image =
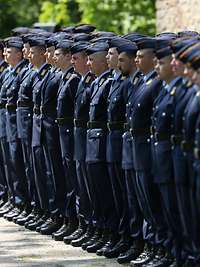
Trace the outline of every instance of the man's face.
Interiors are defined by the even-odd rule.
[[[56,64],[55,63],[54,61],[54,57],[55,47],[53,46],[49,47],[47,47],[46,50],[45,55],[47,63],[51,64],[52,65]]]
[[[41,48],[37,47],[31,47],[29,53],[28,57],[30,61],[33,65],[37,67],[38,65],[39,63],[40,65],[41,59],[42,58],[44,57],[45,50]]]
[[[173,73],[177,76],[183,76],[184,74],[184,65],[180,60],[176,59],[175,55],[172,55],[172,59],[171,64]]]
[[[54,53],[53,60],[54,60],[54,64],[55,64],[57,68],[61,68],[62,69],[64,65],[65,67],[66,63],[67,65],[71,65],[71,53],[68,53],[64,54],[62,50],[63,49],[56,49]]]
[[[7,48],[5,46],[3,52],[4,59],[7,63]]]
[[[116,69],[118,64],[118,54],[119,56],[117,49],[115,48],[110,48],[108,51],[108,53],[106,57],[107,61],[108,67],[112,69]]]
[[[10,47],[6,49],[6,61],[9,63],[7,64],[14,65],[21,59],[21,55],[22,55],[21,51],[13,47]]]
[[[104,62],[106,60],[104,55],[101,53],[95,53],[90,55],[89,54],[87,61],[87,65],[91,71],[93,73],[97,75],[99,75],[99,72],[101,68],[102,62]]]
[[[192,77],[192,81],[199,86],[200,89],[200,69],[199,69],[195,71],[194,72]]]
[[[186,64],[185,66],[184,64],[185,69],[184,67],[184,76],[185,76],[191,80],[192,80],[192,78],[194,74],[195,71],[191,68],[193,67],[190,67],[190,66]]]
[[[85,69],[87,65],[87,58],[86,54],[83,53],[85,52],[79,52],[72,55],[71,63],[73,64],[73,65],[76,72],[81,73],[82,73],[83,69],[85,70]]]
[[[129,75],[133,67],[134,64],[135,66],[135,57],[130,57],[124,52],[123,52],[119,54],[118,59],[118,67],[121,72],[125,75]]]
[[[30,50],[30,45],[28,43],[24,43],[22,51],[23,53],[23,57],[26,59],[30,58],[28,57]]]
[[[153,67],[154,65],[154,55],[153,50],[149,49],[141,49],[143,50],[138,50],[136,55],[136,59],[135,60],[137,68],[143,73],[149,72]]]
[[[160,79],[165,80],[166,80],[170,79],[173,75],[171,64],[171,58],[172,60],[171,56],[167,56],[163,58],[158,60],[157,63],[156,67],[155,68],[160,78]]]

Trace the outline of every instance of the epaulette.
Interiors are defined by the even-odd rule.
[[[69,80],[67,79],[71,78],[72,73],[70,72],[66,75],[65,80]]]
[[[101,80],[99,82],[99,86],[102,86],[106,79],[105,78],[101,78]]]
[[[192,81],[188,81],[186,85],[188,87],[186,88],[191,88],[193,84]]]
[[[177,88],[175,85],[170,92],[170,95],[173,96],[174,95]]]
[[[24,67],[25,66],[19,66],[16,70],[16,74],[19,74],[20,72]]]

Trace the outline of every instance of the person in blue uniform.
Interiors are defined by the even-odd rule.
[[[8,171],[6,167],[6,163],[5,159],[3,155],[3,147],[0,146],[0,206],[3,206],[8,199],[8,195],[10,195],[9,189],[7,181],[8,181],[8,175],[5,173]],[[8,65],[4,59],[3,50],[4,52],[4,45],[3,40],[0,40],[0,88],[2,87],[4,78],[6,74]],[[0,121],[3,122],[3,117],[2,119],[0,115]]]
[[[18,137],[21,141],[23,157],[25,168],[26,177],[28,184],[28,191],[29,195],[30,203],[23,212],[13,219],[17,223],[22,225],[26,222],[26,217],[30,214],[32,209],[40,206],[35,184],[33,168],[32,151],[31,145],[32,135],[32,121],[33,113],[32,90],[32,85],[36,72],[33,70],[31,62],[29,64],[26,71],[23,76],[23,78],[19,77],[20,85],[19,91],[18,93],[17,108],[16,112],[17,116],[17,125]],[[24,47],[23,48],[23,55],[24,59],[28,60],[28,58],[30,47],[28,43],[28,36],[23,38]]]
[[[172,69],[176,76],[182,77],[182,81],[179,87],[177,87],[175,95],[171,97],[174,98],[174,112],[171,125],[171,135],[172,153],[174,170],[174,174],[176,193],[179,213],[181,222],[182,232],[182,257],[177,265],[181,265],[181,262],[188,258],[189,255],[192,255],[193,251],[193,244],[191,230],[192,220],[191,213],[191,208],[189,200],[188,202],[189,195],[188,176],[187,167],[187,163],[184,156],[184,153],[181,148],[181,142],[183,138],[182,132],[183,122],[182,118],[187,104],[190,100],[195,94],[195,90],[194,85],[191,80],[187,78],[184,74],[184,65],[179,59],[180,54],[183,52],[188,45],[192,45],[194,39],[188,39],[184,40],[178,39],[172,43],[173,57],[171,64],[172,65]]]
[[[43,72],[47,72],[44,78],[39,81],[34,87],[33,91],[39,93],[39,97],[37,105],[39,108],[39,119],[38,140],[39,144],[41,144],[45,159],[46,175],[46,182],[48,201],[48,206],[50,214],[49,220],[36,230],[43,234],[51,234],[56,231],[60,228],[62,224],[65,206],[65,185],[64,172],[62,164],[61,152],[59,138],[58,126],[56,122],[57,114],[57,97],[59,86],[59,80],[60,76],[56,72],[52,72],[51,70],[45,62],[40,62],[40,66],[36,66]],[[37,40],[31,40],[30,45],[32,50],[29,50],[34,53],[34,49],[35,50],[39,49],[42,55],[43,60],[44,59],[46,48],[43,43],[40,47],[40,43],[38,46]]]
[[[75,72],[71,62],[71,54],[70,49],[73,42],[66,40],[64,40],[56,45],[54,56],[55,63],[57,67],[61,69],[62,75],[60,80],[59,89],[57,93],[57,116],[56,120],[59,130],[59,136],[61,148],[62,158],[62,163],[65,173],[66,188],[65,189],[65,208],[64,215],[66,219],[63,225],[59,231],[53,235],[55,240],[63,240],[67,243],[64,238],[70,235],[76,230],[78,226],[77,209],[76,204],[77,206],[78,198],[77,179],[75,162],[73,158],[74,145],[73,134],[73,125],[74,109],[75,97],[78,86],[80,80],[80,76]]]
[[[111,185],[108,174],[108,171],[106,163],[106,138],[107,106],[107,99],[112,82],[111,72],[108,68],[106,58],[108,47],[106,43],[98,42],[88,46],[86,52],[88,56],[88,61],[87,63],[92,73],[94,73],[97,77],[91,87],[92,92],[90,100],[89,118],[87,136],[86,158],[90,188],[91,196],[94,212],[94,225],[96,229],[92,238],[81,246],[85,249],[89,252],[95,253],[98,249],[102,248],[109,239],[113,232],[116,226],[116,220],[114,202]]]
[[[6,109],[6,130],[7,140],[9,144],[9,148],[11,177],[13,185],[14,195],[14,202],[16,207],[11,210],[8,214],[4,215],[8,220],[12,220],[12,218],[18,215],[25,207],[30,205],[30,200],[28,196],[28,185],[25,173],[25,169],[24,164],[21,144],[20,140],[17,134],[17,128],[16,111],[17,105],[18,93],[20,86],[20,82],[24,75],[26,71],[27,65],[27,61],[23,59],[22,49],[23,45],[21,38],[15,38],[13,37],[7,41],[6,58],[11,67],[11,72],[10,70],[9,76],[4,85],[7,89],[6,94],[7,98]]]
[[[136,59],[136,65],[143,74],[143,79],[144,83],[140,87],[132,105],[131,131],[133,139],[133,156],[134,168],[136,172],[137,194],[139,203],[146,221],[146,230],[144,236],[146,243],[144,251],[136,260],[131,262],[131,266],[139,266],[143,264],[147,264],[153,257],[155,252],[155,247],[162,244],[165,240],[165,236],[163,232],[163,222],[161,208],[158,204],[160,199],[159,193],[153,181],[152,165],[150,129],[151,123],[151,118],[153,103],[159,92],[162,85],[162,81],[157,76],[154,66],[155,48],[156,42],[155,38],[146,37],[138,39],[137,43],[138,49]]]
[[[166,254],[160,259],[154,259],[154,266],[168,266],[172,264],[175,258],[178,262],[181,257],[181,240],[180,219],[177,206],[176,193],[174,183],[174,174],[170,140],[171,130],[171,123],[174,112],[174,101],[177,87],[181,85],[182,80],[180,77],[176,77],[172,70],[171,64],[172,56],[172,51],[169,45],[170,39],[162,48],[156,51],[157,64],[156,69],[160,78],[164,81],[164,85],[159,95],[154,102],[154,107],[152,115],[152,126],[154,134],[153,141],[153,148],[152,150],[154,162],[154,181],[158,186],[161,196],[161,201],[162,209],[167,227],[167,240],[165,240],[165,246]]]
[[[87,65],[87,55],[85,51],[89,43],[87,42],[76,42],[70,49],[72,56],[72,63],[76,72],[77,72],[81,75],[81,79],[78,86],[74,100],[75,104],[74,109],[74,160],[76,160],[76,169],[78,185],[79,209],[78,213],[79,213],[80,222],[79,227],[72,235],[67,238],[72,246],[81,246],[84,242],[88,241],[92,234],[94,229],[92,219],[93,210],[92,205],[89,186],[87,169],[85,160],[86,152],[86,145],[87,123],[89,119],[90,93],[90,88],[91,84],[95,78],[95,75],[89,71],[89,67]]]

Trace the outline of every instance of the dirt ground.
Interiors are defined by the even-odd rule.
[[[114,260],[108,260],[103,257],[99,257],[94,254],[89,254],[85,252],[80,248],[75,248],[69,245],[66,245],[62,242],[57,242],[51,239],[51,236],[43,236],[38,233],[30,231],[21,226],[19,226],[0,217],[0,267],[117,267],[121,266]]]

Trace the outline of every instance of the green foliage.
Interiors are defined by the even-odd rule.
[[[10,34],[11,29],[18,26],[31,26],[33,23],[38,21],[43,22],[55,22],[63,26],[72,25],[80,23],[90,23],[95,25],[100,30],[109,31],[113,31],[119,34],[126,33],[132,31],[137,31],[142,33],[153,34],[155,33],[155,0],[75,0],[26,0],[22,1],[16,0],[0,0],[0,29],[1,37],[4,37]]]
[[[155,0],[100,0],[102,1],[96,0],[77,0],[80,6],[80,10],[83,12],[82,21],[83,22],[96,24],[97,28],[103,30],[114,31],[121,34],[126,33],[132,31],[136,31],[149,34],[155,34]]]

